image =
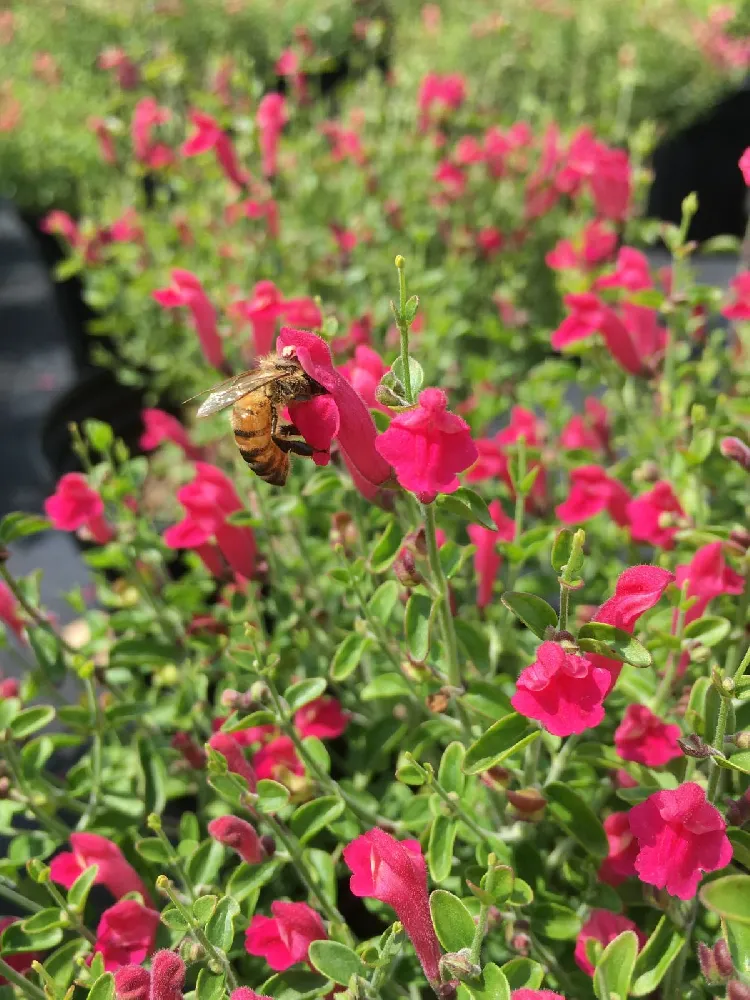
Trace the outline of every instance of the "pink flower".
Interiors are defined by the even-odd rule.
[[[137,66],[123,49],[115,47],[104,48],[99,55],[97,61],[98,67],[103,70],[114,70],[118,85],[124,90],[132,90],[138,86],[140,75]]]
[[[351,229],[345,227],[335,223],[330,223],[329,228],[341,255],[345,257],[353,253],[359,241],[357,234]]]
[[[576,468],[571,473],[571,488],[567,499],[555,508],[557,516],[564,524],[580,524],[605,510],[616,523],[622,526],[628,526],[627,507],[631,497],[623,484],[608,475],[601,466],[589,465]]]
[[[435,110],[441,117],[446,111],[456,110],[462,105],[466,97],[466,82],[463,76],[457,73],[442,75],[435,73],[429,73],[423,78],[420,88],[418,99],[418,106],[420,113],[420,129],[424,131],[430,123],[430,118]]]
[[[491,439],[481,439],[476,443],[479,456],[478,460],[467,473],[466,480],[471,483],[491,478],[500,478],[512,489],[509,467],[508,448],[523,439],[529,448],[536,448],[542,443],[544,427],[533,412],[519,406],[513,406],[509,424]],[[545,474],[543,468],[538,474],[532,489],[532,497],[536,499],[543,498],[545,493]],[[528,470],[539,466],[539,461],[529,461]]]
[[[177,498],[187,510],[187,518],[166,530],[164,537],[166,544],[173,548],[194,548],[198,550],[214,537],[223,556],[234,571],[247,579],[251,579],[255,572],[256,544],[252,528],[230,525],[226,518],[243,507],[233,483],[220,469],[206,462],[195,462],[196,474],[194,480],[177,490]]]
[[[388,408],[378,402],[375,393],[382,378],[389,369],[377,352],[369,346],[360,345],[355,348],[353,360],[340,367],[340,371],[362,398],[370,409],[377,409],[383,412],[389,413]]]
[[[433,179],[441,186],[444,197],[451,201],[458,199],[466,190],[467,182],[467,175],[461,167],[450,160],[446,159],[439,163],[433,174]]]
[[[139,965],[128,964],[119,966],[114,972],[115,992],[116,1000],[150,1000],[151,975],[148,970]]]
[[[245,747],[251,746],[256,743],[263,744],[268,742],[280,733],[278,727],[272,724],[255,726],[233,732],[231,736],[240,746]],[[227,717],[222,717],[212,720],[212,726],[214,732],[218,732],[225,721]]]
[[[750,186],[750,146],[743,153],[738,163],[739,168],[742,173],[746,185]]]
[[[361,167],[366,161],[366,155],[359,134],[353,130],[344,128],[340,123],[333,121],[323,122],[319,130],[329,141],[331,148],[331,155],[334,162],[341,162],[345,160],[351,160]]]
[[[504,239],[500,230],[495,227],[484,227],[476,234],[477,246],[484,255],[491,258],[501,251],[504,245]]]
[[[610,679],[607,671],[594,665],[588,658],[567,652],[557,642],[545,641],[538,647],[535,662],[523,670],[517,681],[516,692],[510,702],[521,715],[540,721],[549,732],[558,736],[567,736],[597,726],[604,717],[603,700],[609,689]]]
[[[602,336],[608,349],[617,362],[627,371],[633,374],[643,373],[643,362],[627,327],[613,309],[603,303],[594,293],[586,293],[564,295],[564,303],[572,312],[551,335],[551,346],[557,350],[561,350],[571,344],[598,334]]]
[[[666,723],[655,715],[644,705],[631,704],[627,706],[623,720],[615,731],[614,738],[616,751],[623,760],[635,761],[649,767],[657,767],[667,763],[671,760],[681,756],[677,741],[681,731],[678,725]]]
[[[230,1000],[273,1000],[269,996],[258,994],[248,987],[240,987],[231,992],[230,996]]]
[[[359,477],[358,487],[374,488],[391,478],[391,469],[376,447],[377,431],[365,404],[359,395],[332,363],[330,348],[323,339],[310,332],[283,327],[277,339],[277,351],[284,356],[296,356],[303,370],[327,391],[328,395],[315,397],[312,401],[290,405],[290,413],[305,438],[314,448],[327,449],[335,436],[342,453],[354,477]]]
[[[356,896],[376,899],[393,908],[411,940],[426,976],[431,985],[435,986],[440,980],[439,964],[441,951],[432,923],[427,892],[427,870],[419,842],[415,840],[398,841],[380,829],[375,828],[358,837],[343,849],[344,860],[352,872],[349,889]]]
[[[337,738],[345,732],[349,723],[349,714],[342,710],[340,703],[335,697],[324,695],[310,702],[298,710],[294,715],[294,725],[302,738],[310,736],[323,740]]]
[[[485,160],[485,152],[482,144],[475,136],[467,135],[460,138],[456,146],[453,154],[453,158],[456,163],[462,166],[468,166],[472,164],[480,163]]]
[[[310,945],[313,941],[326,939],[327,935],[320,915],[304,902],[288,902],[277,900],[271,904],[272,917],[257,915],[253,916],[245,937],[245,947],[249,954],[265,958],[269,966],[276,971],[284,971],[299,962],[306,961]]]
[[[134,209],[130,208],[124,211],[108,228],[108,237],[111,242],[136,243],[141,241],[144,237],[143,229],[139,221],[137,214]]]
[[[273,199],[268,199],[264,201],[259,201],[255,199],[249,199],[241,203],[241,205],[247,218],[252,219],[265,219],[268,233],[273,239],[278,239],[280,235],[280,230],[279,211],[277,202]]]
[[[634,862],[639,850],[638,844],[631,831],[627,812],[618,812],[610,814],[605,820],[603,824],[609,847],[608,855],[599,868],[598,876],[600,880],[612,886],[616,886],[635,874]]]
[[[420,393],[418,405],[395,416],[387,430],[377,438],[376,447],[381,456],[393,465],[398,481],[402,487],[416,493],[422,502],[431,503],[439,493],[453,493],[460,485],[456,474],[470,467],[478,458],[478,451],[471,437],[469,426],[463,419],[447,410],[447,397],[440,389],[428,388]]]
[[[174,308],[186,306],[190,311],[204,357],[209,364],[216,368],[221,368],[224,363],[223,345],[217,327],[216,313],[199,279],[191,272],[180,268],[176,268],[171,271],[172,284],[166,288],[155,290],[152,294],[154,299],[164,308]]]
[[[292,739],[288,736],[280,735],[264,745],[255,753],[252,759],[252,765],[258,779],[271,779],[284,783],[288,775],[302,776],[304,772],[304,767],[298,756]]]
[[[734,300],[720,310],[722,315],[731,320],[742,321],[750,320],[750,271],[745,270],[729,281],[729,286],[733,293]]]
[[[106,120],[98,116],[92,116],[88,121],[88,126],[95,134],[98,142],[101,155],[105,163],[112,165],[117,164],[117,153],[113,135],[107,124]]]
[[[157,952],[152,959],[150,974],[150,1000],[182,1000],[186,969],[184,961],[178,954],[165,949]]]
[[[182,449],[187,457],[194,460],[200,459],[201,449],[194,445],[191,441],[186,430],[178,419],[162,410],[155,408],[147,408],[141,412],[144,429],[139,441],[140,446],[147,451],[152,451],[165,441],[172,442]]]
[[[74,882],[86,869],[95,864],[98,868],[94,884],[104,885],[115,898],[119,899],[127,893],[139,892],[147,903],[151,903],[149,893],[139,875],[126,859],[119,847],[109,839],[94,833],[79,832],[70,834],[71,852],[64,852],[54,857],[50,864],[50,875],[51,879],[69,889]]]
[[[19,614],[20,606],[17,600],[8,586],[4,581],[0,580],[0,620],[16,637],[22,643],[26,643],[26,624]]]
[[[308,96],[305,76],[300,69],[300,59],[297,53],[293,49],[289,48],[282,52],[274,68],[279,75],[290,79],[294,96],[297,101],[301,103],[305,102]]]
[[[651,490],[630,501],[627,510],[633,540],[647,543],[666,550],[671,549],[674,545],[674,537],[678,530],[677,521],[685,518],[685,513],[668,482],[660,481],[655,484]]]
[[[13,969],[17,972],[23,975],[29,971],[34,961],[41,961],[43,957],[41,953],[35,952],[30,952],[8,953],[3,949],[2,954],[3,960]],[[3,931],[10,925],[17,922],[20,918],[13,916],[0,917],[0,938],[2,938]],[[0,986],[8,985],[7,979],[0,974]]]
[[[581,928],[577,938],[574,956],[577,964],[581,970],[592,977],[594,973],[594,967],[588,958],[586,951],[586,943],[590,938],[599,941],[603,948],[623,932],[629,930],[635,932],[639,941],[639,949],[645,943],[646,937],[631,920],[618,914],[602,909],[593,909],[588,919]]]
[[[250,300],[241,304],[242,312],[251,321],[256,356],[262,356],[269,353],[272,349],[277,320],[281,313],[283,305],[283,296],[274,283],[269,280],[262,280],[256,284]]]
[[[249,864],[257,864],[264,860],[266,854],[259,837],[253,826],[243,819],[229,815],[225,815],[211,821],[208,825],[208,832],[210,837],[235,851],[243,861]]]
[[[81,241],[81,236],[77,224],[68,213],[60,210],[51,210],[43,219],[40,227],[43,232],[60,236],[64,239],[73,247],[78,247]]]
[[[159,924],[159,913],[132,900],[123,900],[104,911],[98,925],[96,935],[95,953],[102,953],[105,971],[112,971],[123,965],[139,964],[150,955],[154,948],[157,928]]]
[[[131,125],[131,137],[135,157],[152,169],[158,169],[171,163],[174,157],[171,149],[164,144],[154,142],[152,137],[153,129],[169,121],[172,115],[168,108],[160,106],[153,97],[145,97],[138,102],[134,110]]]
[[[676,566],[676,584],[681,587],[688,581],[687,596],[699,598],[687,612],[685,618],[685,625],[703,616],[711,600],[724,594],[735,595],[742,594],[744,587],[744,578],[736,572],[726,563],[721,542],[717,541],[706,545],[697,551],[689,564]]]
[[[202,770],[206,767],[207,756],[205,752],[187,732],[179,731],[174,734],[170,743],[171,747],[177,751],[188,765],[195,770]]]
[[[192,110],[189,115],[194,131],[183,144],[181,151],[183,156],[190,157],[198,155],[213,149],[218,163],[228,179],[239,188],[245,188],[251,179],[249,173],[240,167],[233,144],[227,135],[212,116],[197,110]]]
[[[265,176],[269,178],[275,176],[277,169],[277,160],[279,140],[284,127],[287,121],[286,102],[282,95],[275,93],[269,93],[262,98],[259,104],[256,116],[256,121],[259,132],[262,161],[262,169]]]
[[[594,285],[596,289],[607,288],[615,288],[635,292],[653,287],[648,260],[641,252],[633,248],[625,246],[620,249],[614,271],[597,279]]]
[[[19,696],[20,686],[16,678],[3,678],[0,672],[0,701],[11,698],[16,698]]]
[[[86,530],[98,544],[107,544],[114,536],[114,531],[104,518],[104,503],[98,492],[89,486],[84,475],[80,473],[67,473],[61,477],[57,484],[55,493],[45,500],[45,512],[56,529],[68,531]]]
[[[549,990],[536,990],[524,988],[515,990],[511,994],[511,1000],[565,1000],[565,998],[561,995]]]
[[[281,315],[287,323],[295,327],[306,329],[315,329],[322,326],[323,318],[319,308],[312,298],[306,297],[301,297],[284,300]]]
[[[597,219],[588,223],[574,241],[562,240],[548,253],[545,259],[548,267],[557,270],[587,269],[609,259],[613,254],[617,245],[617,234],[607,223]]]
[[[469,525],[467,529],[471,542],[478,548],[474,555],[474,566],[478,584],[476,601],[478,609],[484,608],[491,602],[493,586],[503,560],[497,549],[498,540],[512,541],[515,536],[515,521],[506,515],[498,499],[489,503],[489,512],[497,527],[494,531],[480,525]]]
[[[250,791],[255,791],[257,783],[257,775],[254,769],[246,759],[239,743],[228,733],[217,732],[208,740],[208,745],[219,753],[226,759],[228,770],[246,779]]]
[[[585,401],[585,414],[575,414],[568,422],[561,432],[560,437],[560,444],[567,449],[585,449],[596,452],[610,452],[610,429],[608,412],[602,403],[594,397],[588,397]]]
[[[665,889],[669,894],[684,900],[693,898],[703,872],[716,871],[728,865],[732,857],[732,846],[726,835],[726,824],[717,809],[707,801],[704,790],[694,782],[688,782],[673,790],[663,790],[653,794],[629,811],[630,828],[638,842],[639,852],[633,864],[641,881]]]

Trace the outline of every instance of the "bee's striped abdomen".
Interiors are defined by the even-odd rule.
[[[289,469],[289,458],[272,440],[273,403],[263,391],[249,393],[240,399],[235,406],[232,416],[232,423],[236,442],[241,455],[256,475],[272,485],[285,485]]]

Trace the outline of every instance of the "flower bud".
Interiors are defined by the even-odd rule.
[[[186,970],[184,961],[175,953],[168,950],[160,950],[154,955],[151,965],[151,983],[150,1000],[175,1000],[182,997],[182,988],[184,984]]]
[[[459,952],[443,954],[439,962],[442,978],[454,978],[462,981],[468,979],[477,979],[481,974],[481,967],[471,961],[471,950],[463,947]]]
[[[409,548],[404,546],[399,552],[393,564],[393,570],[395,575],[398,580],[405,588],[410,589],[420,585],[424,582],[424,578],[417,568],[415,553]]]
[[[205,752],[192,738],[187,732],[179,731],[173,737],[171,743],[172,748],[178,751],[189,765],[191,767],[196,770],[201,770],[205,768],[206,764],[206,756]]]
[[[737,980],[733,980],[728,984],[727,991],[727,1000],[750,1000],[750,988]]]
[[[447,710],[450,700],[449,695],[443,688],[441,690],[427,696],[426,701],[427,708],[432,712],[436,714],[442,714]]]
[[[331,520],[331,527],[329,533],[329,540],[332,547],[342,546],[346,554],[350,554],[358,538],[358,533],[352,517],[348,512],[341,511],[333,514]]]
[[[734,967],[729,948],[725,938],[721,938],[714,944],[713,953],[716,965],[719,972],[723,977],[728,978],[734,973]]]
[[[266,857],[272,857],[276,851],[276,842],[273,836],[269,835],[263,835],[261,838],[261,845]]]
[[[731,742],[739,749],[745,750],[750,749],[750,732],[746,731],[736,733],[731,738]]]
[[[736,800],[731,801],[727,809],[727,820],[730,825],[741,827],[750,820],[750,790],[747,790],[743,796]]]
[[[203,948],[199,943],[188,937],[182,940],[179,948],[180,956],[186,964],[191,964],[195,962],[200,961],[205,957],[205,952]]]
[[[685,755],[697,759],[705,759],[715,755],[714,749],[704,742],[697,734],[694,733],[677,739],[678,745]]]
[[[480,780],[486,785],[491,788],[498,789],[503,789],[507,788],[512,776],[511,772],[507,769],[499,766],[496,766],[480,774]]]
[[[647,460],[641,464],[641,466],[634,471],[633,476],[634,481],[646,484],[657,482],[661,477],[661,471],[657,463],[652,460]]]
[[[744,528],[735,528],[730,531],[728,538],[730,544],[744,553],[750,549],[750,531]]]
[[[724,437],[720,443],[720,449],[723,456],[737,463],[746,471],[750,472],[750,447],[736,437]]]
[[[116,1000],[149,1000],[151,979],[150,973],[145,969],[136,965],[124,965],[115,970],[114,976]]]
[[[531,949],[531,940],[528,934],[522,932],[513,934],[509,943],[510,948],[522,956],[527,956]]]
[[[229,688],[222,692],[220,699],[220,703],[222,706],[231,710],[241,707],[242,695],[240,692],[234,689]]]
[[[538,822],[543,816],[547,800],[536,789],[529,788],[516,791],[507,790],[506,794],[508,801],[514,808],[516,814],[515,818],[524,822]]]
[[[709,985],[713,985],[719,981],[718,971],[715,960],[713,950],[707,946],[704,942],[699,942],[697,955],[700,968],[702,974]]]

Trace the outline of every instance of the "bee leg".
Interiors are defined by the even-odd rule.
[[[310,457],[315,453],[320,451],[320,449],[315,449],[304,440],[297,427],[292,423],[279,424],[279,425],[272,430],[272,440],[282,451],[306,457]]]

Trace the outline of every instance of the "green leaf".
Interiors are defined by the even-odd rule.
[[[425,661],[429,653],[431,616],[433,609],[433,602],[429,597],[413,592],[407,604],[404,622],[407,646],[410,657],[416,662],[421,663]]]
[[[454,792],[461,796],[465,787],[466,779],[462,769],[466,749],[460,741],[451,742],[443,753],[438,772],[438,780],[441,786],[448,792]]]
[[[302,744],[310,758],[317,767],[326,774],[330,773],[330,769],[331,765],[330,756],[323,742],[316,737],[312,736],[303,737]]]
[[[212,884],[217,876],[225,855],[224,846],[210,838],[201,843],[185,864],[188,877],[194,886],[208,885]]]
[[[7,698],[0,700],[0,733],[7,729],[18,713],[21,707],[21,701],[17,698]]]
[[[453,622],[459,644],[468,658],[472,661],[479,671],[488,671],[490,667],[490,637],[488,631],[475,623],[456,618]]]
[[[410,385],[412,397],[415,401],[424,382],[424,374],[421,365],[410,354],[408,357],[408,366],[410,377]],[[403,362],[400,355],[394,362],[391,369],[395,377],[405,386],[405,372]]]
[[[648,996],[657,988],[672,963],[680,952],[684,943],[684,937],[665,914],[660,920],[653,932],[639,953],[636,961],[630,993],[634,997]]]
[[[262,779],[257,783],[256,793],[258,797],[257,807],[260,812],[269,813],[274,813],[279,811],[288,803],[290,795],[289,790],[282,784],[271,779]]]
[[[62,928],[50,926],[43,930],[39,930],[33,933],[27,933],[22,922],[16,922],[7,926],[0,936],[0,954],[11,954],[16,952],[43,951],[57,946],[62,939],[63,933]]]
[[[192,908],[193,915],[198,924],[202,926],[208,922],[216,911],[218,899],[217,895],[199,896],[194,902]]]
[[[159,865],[170,865],[170,854],[165,844],[157,837],[150,837],[139,840],[135,844],[135,850],[140,856],[149,861]]]
[[[608,841],[600,820],[591,808],[577,792],[568,785],[558,782],[545,786],[544,793],[548,801],[547,813],[594,858],[602,859],[608,855]]]
[[[609,624],[595,622],[591,622],[582,626],[578,634],[577,644],[583,651],[597,653],[630,664],[635,667],[650,667],[653,661],[650,653],[630,634]]]
[[[750,751],[744,751],[733,755],[731,758],[713,757],[714,763],[722,768],[734,770],[746,775],[750,775]]]
[[[727,638],[732,628],[731,622],[726,618],[718,616],[704,616],[689,623],[683,631],[683,640],[699,640],[703,646],[710,647],[717,645]]]
[[[337,796],[324,796],[305,803],[297,808],[289,821],[290,828],[303,844],[308,842],[321,830],[333,823],[342,813],[345,807],[344,802]]]
[[[115,994],[115,981],[113,973],[107,972],[97,978],[89,991],[87,1000],[114,1000]]]
[[[231,722],[229,720],[220,727],[222,732],[232,733],[241,731],[245,729],[266,725],[275,724],[277,720],[275,714],[268,710],[260,710],[250,714],[249,716],[238,718]]]
[[[179,910],[175,907],[166,907],[160,914],[161,920],[168,928],[179,933],[186,933],[190,930],[190,925],[187,920]]]
[[[250,865],[243,862],[232,872],[225,891],[239,902],[243,902],[250,894],[272,881],[285,862],[281,859],[275,856],[256,865]]]
[[[67,901],[71,909],[78,913],[83,913],[90,890],[94,883],[99,870],[98,865],[93,864],[78,876],[68,891],[67,897]]]
[[[386,673],[375,678],[360,690],[359,696],[362,701],[371,701],[383,698],[403,698],[412,694],[406,680],[402,675],[394,673]]]
[[[44,962],[44,971],[53,981],[57,995],[63,995],[72,981],[77,968],[77,958],[90,946],[80,938],[62,945],[51,954]]]
[[[64,918],[64,912],[58,907],[49,907],[39,911],[32,916],[27,918],[22,921],[21,926],[25,934],[31,937],[43,933],[61,926]]]
[[[464,758],[463,769],[466,774],[475,774],[490,769],[525,747],[532,741],[540,736],[539,728],[532,726],[526,718],[515,712],[503,717],[491,727],[469,747]]]
[[[239,903],[232,896],[225,896],[218,903],[215,911],[205,929],[205,934],[211,944],[225,952],[230,950],[234,936],[234,920],[240,913]]]
[[[558,616],[552,607],[544,600],[536,595],[520,592],[506,592],[501,599],[503,604],[533,632],[543,640],[548,627],[557,628]]]
[[[478,523],[495,532],[497,527],[490,513],[486,501],[474,491],[466,487],[463,487],[450,494],[442,494],[438,496],[436,503],[438,507],[448,513],[471,523]]]
[[[10,512],[0,520],[0,544],[7,545],[16,540],[51,528],[51,523],[45,518],[35,515],[22,512]]]
[[[424,769],[414,760],[410,759],[410,755],[402,754],[399,758],[396,769],[396,776],[397,780],[405,784],[415,786],[420,786],[424,784],[428,776]]]
[[[106,454],[112,446],[114,442],[114,436],[113,431],[110,425],[97,419],[90,418],[83,421],[83,429],[86,437],[93,448],[102,454]]]
[[[166,804],[166,788],[168,776],[165,762],[161,754],[155,753],[151,741],[144,737],[138,737],[136,742],[141,768],[141,798],[144,804],[144,810],[147,815],[151,813],[161,814]]]
[[[624,1000],[628,997],[632,977],[638,951],[638,940],[634,931],[626,930],[610,942],[604,950],[594,971],[593,983],[594,991],[598,1000],[610,1000],[613,993]]]
[[[410,326],[413,322],[417,312],[419,304],[419,300],[417,296],[413,295],[406,301],[403,317],[404,321]]]
[[[434,818],[431,828],[427,855],[430,872],[434,882],[441,882],[450,876],[453,858],[453,851],[458,825],[457,819],[440,814]]]
[[[290,712],[294,713],[305,705],[319,697],[324,693],[327,685],[325,678],[317,678],[305,679],[289,687],[284,693],[284,697],[288,704]]]
[[[17,739],[23,739],[49,724],[55,718],[55,709],[51,706],[34,706],[21,711],[11,720],[10,727],[13,737]]]
[[[345,680],[356,670],[363,655],[370,643],[370,637],[351,632],[341,643],[336,650],[331,663],[330,672],[331,678],[338,682]]]
[[[538,990],[542,983],[544,975],[544,969],[539,963],[527,958],[514,958],[504,964],[501,968],[508,982],[511,991],[524,989],[533,990]]]
[[[562,572],[571,556],[573,544],[573,531],[568,528],[563,528],[557,534],[552,547],[551,556],[551,564],[553,569],[558,573]]]
[[[510,1000],[510,988],[508,982],[500,968],[495,963],[488,963],[483,969],[480,979],[468,983],[462,983],[459,989],[459,997],[465,1000],[467,994],[475,1000]]]
[[[540,902],[533,907],[530,918],[541,936],[557,941],[574,940],[579,933],[582,923],[581,919],[575,911],[569,908],[553,902]]]
[[[708,883],[700,889],[699,895],[703,905],[723,918],[733,922],[750,925],[750,875],[742,874],[726,875]]]
[[[338,942],[329,940],[316,940],[311,943],[308,954],[310,962],[316,970],[337,984],[346,986],[352,976],[366,976],[366,969],[360,958],[353,950]]]
[[[271,977],[257,989],[260,994],[270,996],[278,1000],[298,1000],[302,994],[308,998],[318,996],[323,996],[326,982],[320,975],[309,970],[292,968]]]
[[[367,603],[367,611],[370,616],[383,624],[387,623],[398,601],[399,593],[399,584],[394,580],[385,580],[374,592]]]
[[[222,1000],[225,994],[225,975],[222,973],[217,975],[206,968],[202,968],[198,974],[195,990],[195,1000]]]
[[[750,832],[734,827],[729,827],[726,832],[733,849],[733,861],[750,868]]]
[[[389,523],[370,553],[369,558],[370,569],[375,573],[385,572],[393,562],[401,547],[403,536],[398,520],[394,518]]]
[[[430,895],[430,909],[433,923],[438,939],[446,952],[455,952],[471,946],[476,928],[473,917],[463,902],[453,894],[441,889],[436,889]]]
[[[746,978],[750,975],[750,925],[743,923],[722,919],[721,923],[723,932],[729,947],[732,960],[735,968]]]

